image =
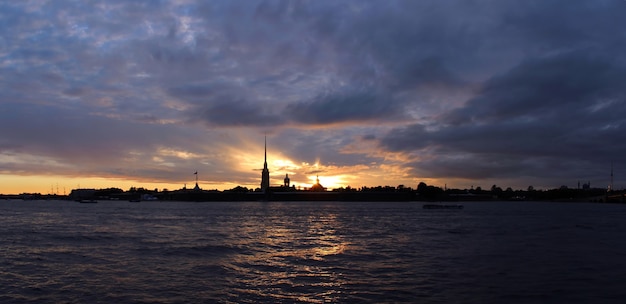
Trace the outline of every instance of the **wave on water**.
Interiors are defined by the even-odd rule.
[[[69,202],[30,202],[0,201],[0,251],[2,258],[0,272],[0,303],[260,303],[342,303],[351,302],[388,303],[411,302],[440,303],[536,303],[584,303],[599,299],[604,303],[621,302],[626,296],[620,284],[626,265],[626,240],[622,237],[626,231],[626,206],[594,204],[564,204],[509,202],[471,202],[461,210],[424,210],[419,203],[331,202],[302,203],[240,202],[195,204],[175,202],[132,204],[125,202],[104,202],[87,206]]]

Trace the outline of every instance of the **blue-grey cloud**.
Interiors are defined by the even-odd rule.
[[[328,124],[345,122],[374,121],[382,121],[402,116],[402,111],[390,96],[371,91],[347,90],[347,92],[333,92],[323,93],[309,101],[305,101],[288,105],[283,115],[297,123],[308,124]]]
[[[575,52],[555,55],[526,61],[504,74],[496,76],[486,82],[478,94],[463,106],[442,114],[439,120],[431,125],[417,124],[392,130],[380,143],[388,149],[395,151],[420,151],[437,156],[412,164],[416,172],[431,176],[445,176],[471,179],[494,178],[510,178],[516,176],[527,176],[537,179],[544,179],[548,176],[564,180],[585,177],[606,181],[607,172],[597,172],[597,167],[604,167],[612,161],[623,162],[622,150],[626,148],[624,130],[626,123],[625,114],[626,90],[619,85],[626,80],[626,66],[617,64],[607,57],[585,53]],[[546,169],[557,164],[570,164],[559,169],[559,173]]]
[[[618,151],[623,151],[626,43],[618,29],[625,27],[626,2],[619,0],[576,2],[563,0],[407,1],[214,1],[111,1],[0,2],[0,103],[4,130],[1,145],[6,153],[20,153],[50,157],[67,167],[76,162],[93,171],[106,171],[115,158],[124,159],[133,153],[144,155],[145,164],[133,171],[165,179],[177,169],[162,169],[169,165],[189,168],[195,160],[185,160],[172,156],[158,156],[152,151],[166,143],[215,159],[223,155],[196,142],[219,141],[220,148],[241,145],[245,139],[266,131],[277,135],[286,155],[306,163],[317,157],[339,166],[387,162],[412,169],[410,180],[448,176],[469,179],[516,178],[521,180],[542,178],[549,185],[588,174],[599,180],[603,178],[595,165],[613,160],[617,167],[626,165]],[[343,154],[345,147],[377,142],[382,151],[365,151],[361,154]],[[224,172],[242,180],[252,178],[227,168],[233,163],[208,162],[216,172]],[[406,163],[379,157],[384,152],[398,153],[407,157]],[[52,141],[48,133],[64,134],[62,139]],[[76,149],[67,148],[77,141],[87,143]],[[100,166],[88,156],[108,161]],[[201,136],[200,140],[186,140],[192,136]]]

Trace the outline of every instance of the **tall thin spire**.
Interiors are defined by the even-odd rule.
[[[267,166],[267,136],[265,136],[264,151],[264,166],[262,172],[262,178],[261,182],[260,187],[262,191],[267,191],[265,190],[269,189],[270,183],[269,178],[269,170]]]

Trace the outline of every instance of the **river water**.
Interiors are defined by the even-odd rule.
[[[579,203],[515,202],[467,202],[462,210],[422,210],[422,203],[336,202],[213,202],[206,203],[101,201],[97,204],[83,204],[67,201],[0,201],[0,303],[398,303],[623,303],[626,299],[623,281],[626,275],[626,205]]]

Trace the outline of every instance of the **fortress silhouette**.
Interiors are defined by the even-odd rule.
[[[197,171],[195,188],[190,189],[184,188],[172,191],[153,191],[142,188],[132,188],[126,192],[118,188],[98,189],[73,189],[69,196],[32,194],[26,193],[18,195],[0,195],[4,199],[22,199],[26,200],[39,199],[104,200],[152,201],[156,200],[167,201],[194,201],[198,202],[213,201],[476,201],[499,200],[544,200],[606,202],[626,203],[626,190],[616,191],[612,189],[613,173],[611,169],[611,189],[594,188],[584,185],[582,189],[561,188],[544,191],[538,191],[533,189],[510,191],[504,191],[494,185],[492,190],[472,189],[445,189],[420,183],[416,189],[401,186],[395,187],[386,186],[354,188],[341,188],[328,191],[320,184],[318,176],[316,184],[308,188],[300,190],[293,186],[287,173],[281,186],[271,186],[270,179],[270,173],[267,162],[267,137],[264,141],[264,161],[261,173],[260,187],[256,189],[250,189],[240,186],[225,191],[211,190],[204,190],[199,187]]]

